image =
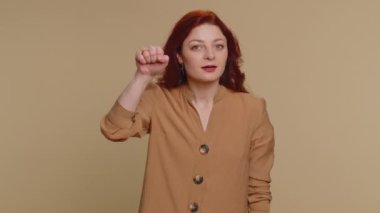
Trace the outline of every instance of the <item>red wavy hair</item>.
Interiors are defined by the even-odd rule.
[[[173,88],[186,83],[186,78],[181,83],[180,78],[180,72],[179,70],[180,64],[177,59],[177,54],[181,52],[182,44],[193,28],[203,24],[212,24],[218,26],[226,38],[227,39],[228,55],[225,69],[219,81],[220,84],[236,92],[248,92],[244,86],[245,75],[240,71],[241,57],[241,51],[237,40],[231,31],[214,12],[206,10],[195,10],[184,15],[175,25],[164,47],[164,52],[170,57],[169,63],[163,76],[158,81],[159,84],[167,88]]]

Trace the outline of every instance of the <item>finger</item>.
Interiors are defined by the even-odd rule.
[[[169,57],[164,55],[164,52],[162,48],[160,47],[156,47],[157,55],[158,59],[157,59],[160,63],[164,63],[168,62],[169,58]]]
[[[158,55],[164,55],[164,52],[162,48],[160,47],[156,47],[156,51]]]
[[[151,62],[151,63],[155,63],[157,60],[157,54],[156,47],[152,46],[150,46],[149,51]]]
[[[150,55],[149,50],[142,50],[142,54],[146,62],[147,63],[151,63],[151,59]]]
[[[135,57],[137,62],[141,64],[146,64],[147,63],[143,55],[142,54],[142,50],[141,50],[137,52]]]

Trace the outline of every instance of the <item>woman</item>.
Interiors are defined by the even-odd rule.
[[[146,133],[150,133],[145,177],[139,213],[178,213],[187,212],[224,213],[269,212],[271,198],[270,187],[270,171],[273,165],[274,149],[273,129],[268,117],[264,99],[248,94],[243,84],[244,76],[239,67],[241,53],[238,43],[226,25],[212,11],[192,11],[177,22],[163,49],[156,47],[144,48],[136,53],[136,62],[137,70],[134,77],[120,96],[110,111],[101,121],[101,130],[106,137],[113,141],[123,141],[130,137],[141,137]],[[152,82],[156,77],[157,83]]]

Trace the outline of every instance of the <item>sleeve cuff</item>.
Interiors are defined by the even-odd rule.
[[[114,125],[120,128],[127,127],[131,124],[131,121],[136,113],[137,112],[132,112],[127,110],[124,108],[116,101],[116,102],[111,109],[107,116],[110,122]]]

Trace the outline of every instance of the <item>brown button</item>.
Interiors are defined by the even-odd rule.
[[[199,149],[199,152],[203,155],[208,153],[209,151],[209,146],[206,144],[202,144]]]
[[[204,176],[196,175],[193,179],[193,180],[195,184],[199,184],[203,183],[204,178],[202,177]]]
[[[189,210],[192,212],[197,212],[199,208],[199,205],[195,202],[191,203],[189,206]]]

